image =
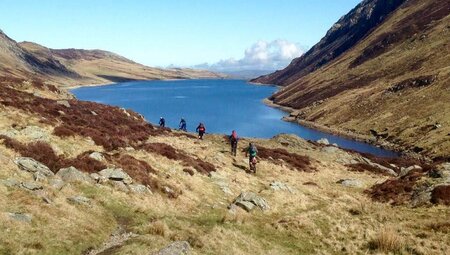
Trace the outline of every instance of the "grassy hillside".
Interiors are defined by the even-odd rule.
[[[69,95],[48,84],[3,77],[0,81],[0,214],[0,254],[152,254],[174,241],[187,241],[191,254],[378,254],[383,253],[410,254],[445,254],[450,251],[449,200],[450,166],[438,163],[430,164],[413,160],[399,159],[386,160],[358,154],[304,140],[292,135],[281,135],[268,140],[243,138],[239,143],[237,158],[230,155],[228,142],[222,135],[206,135],[205,140],[198,140],[195,135],[156,127],[144,121],[140,115],[129,110],[71,99]],[[263,199],[268,206],[247,211],[238,206],[230,206],[241,192],[252,192]],[[258,172],[254,175],[247,172],[247,159],[243,152],[249,141],[255,142],[259,150]],[[40,162],[56,175],[43,171],[31,173],[18,166],[19,157],[29,157]],[[115,169],[120,168],[129,176],[123,179],[99,176],[105,168]],[[64,176],[61,169],[71,166],[79,170]]]
[[[223,78],[223,75],[203,70],[196,70],[187,68],[179,69],[167,69],[148,67],[111,52],[99,50],[65,49],[50,49],[35,43],[29,42],[18,43],[0,31],[0,75],[5,75],[9,77],[26,78],[30,77],[39,78],[55,85],[64,87],[80,85],[101,84],[134,80],[173,79],[219,78]]]
[[[365,36],[341,53],[336,55],[334,49],[336,42],[332,41],[328,47],[323,45],[326,38],[336,30],[346,31],[351,28],[345,21],[353,16],[346,16],[336,24],[319,44],[317,56],[329,55],[336,57],[322,61],[322,65],[297,69],[295,68],[308,63],[308,56],[294,60],[293,64],[282,71],[256,80],[269,83],[280,81],[287,86],[269,98],[276,104],[297,109],[293,115],[297,121],[333,129],[351,136],[359,136],[380,144],[391,145],[401,150],[409,150],[437,158],[450,158],[450,113],[449,60],[450,50],[449,45],[450,31],[448,26],[450,19],[450,4],[446,2],[412,0],[402,4],[388,15],[384,17],[383,22],[374,25]],[[362,5],[376,2],[380,4],[384,1],[364,1]]]

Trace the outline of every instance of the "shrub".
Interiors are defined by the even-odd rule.
[[[271,149],[259,146],[258,147],[258,156],[263,159],[270,160],[276,164],[280,164],[280,160],[281,160],[289,164],[293,168],[299,171],[312,172],[317,170],[311,166],[311,159],[307,156],[300,155],[286,151],[285,149],[279,148]]]
[[[151,178],[149,174],[151,173],[155,174],[157,173],[147,162],[137,159],[130,155],[123,155],[117,153],[111,156],[107,156],[108,160],[119,166],[131,177],[135,180],[145,185],[152,187],[153,183]]]
[[[199,158],[195,158],[189,155],[182,151],[180,151],[167,144],[161,143],[148,143],[139,147],[139,148],[151,153],[155,153],[165,157],[172,160],[176,160],[181,161],[184,166],[188,167],[192,167],[198,171],[198,172],[203,174],[207,174],[216,170],[213,164],[204,161]]]

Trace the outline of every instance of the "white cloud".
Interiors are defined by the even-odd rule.
[[[288,65],[292,59],[298,57],[304,53],[302,48],[298,44],[283,40],[275,40],[270,42],[264,41],[259,41],[255,43],[250,47],[245,50],[243,58],[239,59],[230,58],[221,60],[216,63],[211,64],[205,63],[194,66],[196,68],[209,69],[211,70],[224,72],[231,71],[254,70],[272,70],[281,69]]]

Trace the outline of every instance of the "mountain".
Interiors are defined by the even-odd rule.
[[[450,26],[450,1],[421,0],[398,1],[382,0],[367,0],[362,2],[336,23],[332,27],[321,40],[304,55],[292,61],[290,65],[282,70],[251,81],[286,86],[270,98],[275,104],[296,109],[292,115],[296,120],[306,124],[335,130],[340,133],[373,141],[382,144],[404,150],[410,150],[434,157],[450,158],[450,99],[449,86]]]
[[[24,78],[32,76],[57,85],[69,86],[87,84],[98,84],[134,80],[165,79],[219,78],[226,77],[223,75],[214,73],[209,71],[189,69],[165,69],[148,67],[111,52],[99,50],[67,49],[51,49],[32,42],[24,42],[18,43],[0,31],[0,75],[15,76],[13,77]]]

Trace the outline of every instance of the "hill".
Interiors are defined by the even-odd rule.
[[[149,67],[132,61],[115,53],[99,50],[67,49],[50,49],[35,43],[29,42],[18,43],[0,31],[0,75],[5,75],[9,77],[25,78],[30,77],[39,78],[55,85],[62,86],[67,86],[99,84],[134,80],[169,79],[219,78],[224,78],[224,75],[202,70],[186,69],[165,69]]]
[[[240,138],[237,157],[232,156],[226,136],[206,134],[205,140],[198,140],[196,135],[153,126],[132,110],[72,99],[71,95],[51,85],[39,81],[0,77],[0,232],[0,254],[167,254],[167,250],[179,252],[171,254],[307,254],[348,252],[352,254],[383,253],[446,254],[450,251],[449,211],[450,199],[450,164],[440,162],[424,162],[412,159],[383,159],[305,140],[292,135],[280,135],[270,139]],[[249,142],[254,142],[260,151],[256,174],[249,173],[244,150]]]
[[[401,150],[409,150],[433,157],[450,158],[450,128],[449,57],[450,53],[449,38],[450,3],[429,0],[423,1],[414,0],[404,1],[366,0],[340,19],[315,46],[304,55],[296,59],[285,69],[252,81],[286,86],[269,98],[274,104],[292,108],[295,121],[355,137]]]

